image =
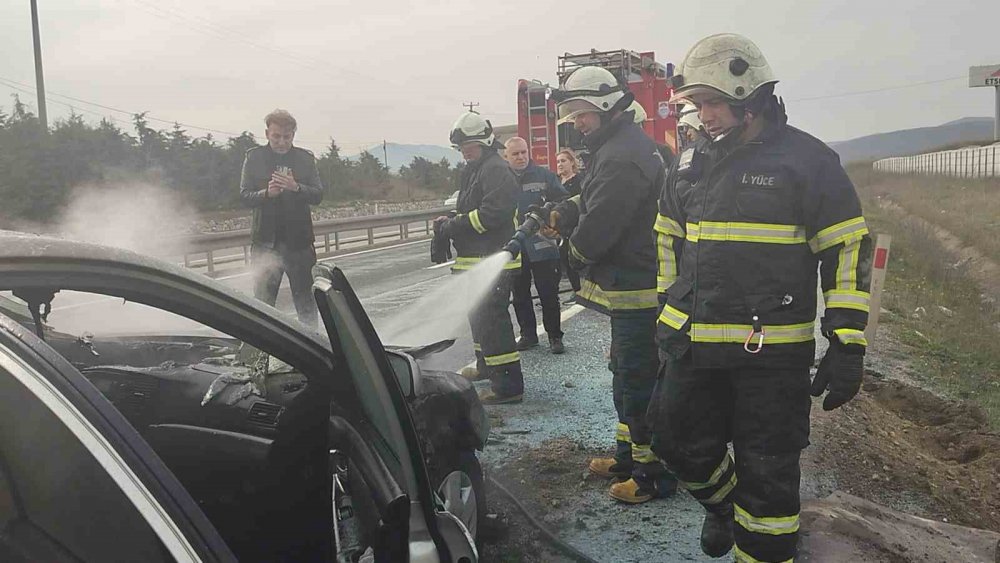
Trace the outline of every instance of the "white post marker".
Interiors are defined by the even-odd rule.
[[[995,92],[994,141],[1000,141],[1000,64],[992,65],[970,67],[970,87],[993,87]]]
[[[874,341],[877,332],[881,303],[881,298],[885,280],[891,241],[891,236],[886,234],[877,234],[874,253],[871,276],[870,299],[870,309],[868,323],[865,332],[866,339],[870,346]]]

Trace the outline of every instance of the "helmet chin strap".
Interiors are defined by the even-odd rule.
[[[722,133],[712,139],[712,143],[720,146],[724,143],[731,144],[737,142],[733,139],[738,139],[747,128],[753,115],[741,106],[730,106],[734,114],[738,112],[742,114],[739,124],[726,130]]]

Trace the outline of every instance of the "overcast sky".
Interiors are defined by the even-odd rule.
[[[997,23],[1000,19],[1000,2],[989,0],[924,0],[907,2],[767,0],[697,2],[582,0],[491,1],[171,0],[38,0],[46,86],[52,99],[71,103],[88,119],[100,119],[84,110],[128,120],[127,116],[56,96],[60,94],[128,111],[149,111],[151,116],[226,132],[263,131],[262,117],[275,106],[289,109],[300,121],[297,144],[320,152],[331,136],[349,153],[382,140],[447,145],[448,130],[467,100],[480,102],[479,110],[496,124],[514,123],[516,79],[534,78],[553,83],[558,54],[623,48],[655,52],[659,61],[680,64],[689,47],[704,35],[732,31],[749,36],[759,45],[781,81],[777,92],[786,99],[791,123],[831,142],[873,133],[936,124],[967,116],[992,116],[994,95],[990,88],[968,89],[968,66],[1000,63]],[[0,7],[0,79],[34,84],[29,0],[4,0]],[[903,89],[817,100],[806,99],[950,78],[954,80]],[[9,111],[11,87],[0,84],[0,106]],[[70,108],[49,102],[49,116],[65,116]],[[21,99],[34,107],[34,94],[22,94]]]

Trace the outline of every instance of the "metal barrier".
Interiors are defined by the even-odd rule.
[[[332,219],[313,223],[317,256],[326,257],[357,249],[390,246],[406,240],[424,240],[431,236],[431,223],[434,218],[447,214],[452,208],[439,208],[372,216]],[[220,266],[236,264],[235,268],[249,267],[250,261],[251,232],[248,228],[233,231],[184,236],[170,241],[170,246],[184,248],[183,265],[189,268],[205,268],[205,273],[211,277],[219,275],[221,271]]]
[[[974,147],[907,156],[882,159],[873,163],[873,170],[880,172],[902,174],[942,175],[955,177],[976,178],[1000,177],[999,145],[995,144],[987,147]]]

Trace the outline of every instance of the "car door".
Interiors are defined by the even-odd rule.
[[[341,270],[334,265],[320,264],[313,268],[315,297],[334,352],[342,356],[360,400],[360,406],[367,424],[358,429],[375,448],[398,483],[411,500],[409,540],[410,561],[476,561],[478,557],[472,538],[457,518],[441,508],[430,484],[412,419],[397,379],[375,330],[352,288]]]
[[[236,561],[235,557],[187,492],[122,415],[67,361],[20,324],[0,314],[0,561]]]

